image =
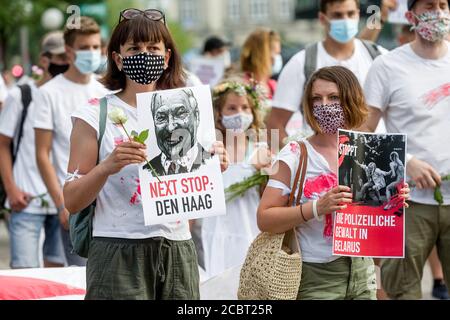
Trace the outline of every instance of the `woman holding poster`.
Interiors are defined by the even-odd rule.
[[[298,296],[299,299],[376,299],[376,282],[374,265],[372,258],[359,258],[332,256],[332,248],[333,212],[346,207],[352,200],[351,188],[337,185],[338,151],[338,128],[350,129],[359,127],[367,117],[367,109],[362,90],[355,75],[344,67],[335,66],[320,69],[311,78],[306,87],[303,103],[304,112],[307,122],[316,134],[303,140],[308,154],[308,165],[300,205],[295,207],[286,207],[290,192],[297,194],[298,186],[292,186],[300,158],[300,145],[296,142],[291,142],[281,150],[274,165],[273,171],[258,210],[258,225],[263,232],[281,233],[295,228],[302,252],[303,262],[302,278]],[[402,197],[408,199],[409,189],[404,187]]]
[[[64,187],[65,205],[72,214],[80,211],[96,199],[96,207],[93,222],[93,238],[89,251],[86,279],[87,283],[86,299],[199,299],[199,278],[196,253],[187,221],[145,226],[138,169],[147,162],[144,144],[130,140],[127,132],[138,127],[136,94],[146,92],[184,87],[186,77],[182,69],[181,59],[166,25],[164,13],[153,9],[145,10],[127,9],[121,12],[119,22],[112,34],[108,49],[108,71],[103,81],[107,88],[118,93],[105,96],[110,113],[99,149],[97,140],[99,136],[99,101],[91,101],[89,105],[80,108],[73,116],[73,126],[69,167],[70,178]],[[220,155],[222,171],[228,166],[223,146],[219,143],[210,151]],[[99,157],[97,166],[97,153]]]

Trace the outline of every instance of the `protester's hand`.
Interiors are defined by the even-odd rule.
[[[386,22],[388,18],[389,12],[397,9],[398,3],[398,1],[396,0],[382,0],[381,9],[381,18],[383,22]]]
[[[9,192],[7,192],[7,197],[12,211],[15,212],[20,212],[22,211],[28,206],[31,196],[28,194],[19,189],[19,188],[15,187]]]
[[[404,198],[404,206],[405,208],[409,208],[409,204],[406,201],[410,199],[410,189],[408,184],[406,183],[405,183],[400,191],[399,197]]]
[[[317,212],[319,216],[331,213],[335,211],[345,209],[348,203],[352,203],[352,196],[351,189],[346,186],[337,186],[331,190],[318,200],[317,205]]]
[[[70,214],[68,210],[65,208],[59,212],[59,219],[61,224],[64,229],[65,230],[69,230],[69,218]]]
[[[269,149],[265,147],[261,147],[257,149],[257,150],[254,154],[254,156],[250,159],[250,163],[258,170],[260,170],[264,168],[267,168],[271,166],[272,156],[270,149]]]
[[[218,141],[216,141],[212,146],[209,152],[213,155],[218,155],[220,160],[221,167],[221,171],[224,172],[228,168],[229,162],[229,158],[225,148],[222,142]]]
[[[101,164],[109,175],[112,175],[117,173],[124,167],[131,164],[138,164],[142,163],[146,161],[146,151],[145,153],[146,146],[142,144],[137,142],[132,141],[130,142],[125,142],[118,145],[105,161],[101,162]]]
[[[429,164],[414,157],[407,163],[406,170],[408,175],[413,181],[418,189],[434,189],[436,186],[441,184],[441,178],[438,172],[431,166]]]
[[[389,300],[389,298],[387,294],[386,293],[383,288],[380,288],[379,290],[378,288],[376,294],[377,300]]]

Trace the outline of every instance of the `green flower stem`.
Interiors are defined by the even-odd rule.
[[[439,205],[441,205],[444,203],[443,198],[442,192],[440,186],[436,186],[434,192],[434,198]],[[450,175],[447,175],[447,176],[440,177],[442,181],[450,181]],[[412,181],[409,183],[411,187],[415,187],[415,185]]]
[[[159,183],[160,182],[162,181],[159,179],[159,175],[158,175],[153,167],[147,159],[146,160],[147,164],[153,172],[156,177]],[[125,132],[128,137],[128,138],[130,142],[133,141],[133,140],[129,134],[128,133],[123,123],[122,122],[118,123],[121,125]]]
[[[267,182],[268,176],[260,173],[257,173],[252,176],[247,178],[243,181],[232,185],[225,189],[226,197],[226,201],[228,202],[233,200],[236,198],[244,195],[246,191],[256,186],[261,185]]]

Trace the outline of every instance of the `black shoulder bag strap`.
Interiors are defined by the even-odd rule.
[[[23,134],[23,130],[25,121],[27,116],[29,106],[32,100],[32,96],[31,89],[30,85],[26,84],[18,86],[21,92],[21,99],[23,107],[23,110],[21,115],[21,119],[19,125],[16,148],[14,150],[14,141],[12,144],[12,159],[13,163],[15,162],[19,149]]]
[[[96,165],[98,165],[100,161],[100,149],[102,140],[105,132],[107,117],[107,110],[108,106],[107,105],[107,101],[106,97],[103,97],[100,101],[100,106],[99,127],[98,148],[97,161]],[[93,204],[95,207],[96,203],[96,200],[94,200]]]
[[[304,91],[306,87],[309,80],[317,68],[318,43],[314,43],[305,48],[304,74],[305,78],[304,87],[301,89]],[[303,115],[303,109],[301,105],[300,106],[300,110]]]
[[[317,67],[318,44],[319,43],[314,43],[306,48],[305,51],[305,60],[304,69],[305,83],[304,87],[305,87],[313,73],[316,71]]]
[[[97,164],[97,166],[99,162],[100,152],[100,148],[103,136],[104,136],[106,126],[107,114],[107,110],[108,106],[107,105],[107,101],[106,97],[103,97],[100,101],[100,108],[99,127],[98,150]]]
[[[362,42],[365,47],[369,53],[373,61],[374,60],[381,54],[381,53],[378,47],[374,42],[367,40],[363,40],[361,39]]]

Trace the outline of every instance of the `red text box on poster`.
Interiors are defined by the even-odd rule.
[[[364,257],[383,257],[400,258],[404,257],[404,210],[400,207],[393,208],[389,210],[385,210],[381,207],[376,207],[357,205],[353,204],[335,214],[333,236],[333,255]]]

